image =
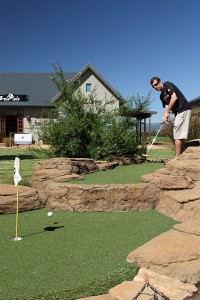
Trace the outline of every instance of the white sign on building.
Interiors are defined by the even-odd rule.
[[[29,133],[25,134],[14,134],[14,144],[17,145],[28,145],[32,144],[32,134],[28,134]]]

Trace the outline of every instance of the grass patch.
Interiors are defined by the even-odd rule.
[[[141,183],[141,176],[145,174],[150,174],[159,169],[165,166],[164,165],[163,163],[144,163],[142,164],[136,164],[125,166],[120,166],[115,168],[111,170],[104,171],[83,175],[84,180],[73,180],[66,182],[68,183],[79,184],[126,184]]]
[[[43,209],[35,211],[19,213],[19,236],[23,237],[22,241],[15,242],[11,239],[15,234],[15,215],[0,215],[0,227],[3,228],[0,241],[1,245],[1,276],[0,299],[4,300],[11,299],[35,299],[40,300],[61,299],[75,299],[91,295],[95,295],[108,292],[109,288],[125,280],[131,280],[135,275],[137,269],[130,266],[126,261],[127,255],[133,250],[137,248],[156,236],[170,229],[177,222],[154,211],[142,212],[86,213],[55,211],[53,217],[47,217],[47,209]]]
[[[163,149],[159,150],[155,149],[154,150],[150,150],[149,154],[148,159],[150,159],[150,160],[154,158],[165,158],[170,159],[174,158],[175,154],[175,153],[174,149],[170,148],[168,149]]]
[[[20,174],[23,178],[22,181],[18,184],[23,185],[30,185],[30,182],[34,166],[36,165],[39,160],[47,159],[49,158],[42,153],[44,152],[35,152],[28,149],[18,149],[8,148],[6,149],[0,149],[0,184],[13,184],[13,183],[14,161],[16,156],[19,156],[21,163],[20,167],[21,167]]]

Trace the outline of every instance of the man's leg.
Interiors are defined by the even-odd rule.
[[[186,139],[182,139],[181,141],[182,145],[181,153],[183,153],[186,149],[186,144],[187,140]]]
[[[176,156],[175,159],[185,150],[184,148],[186,139],[188,138],[189,126],[191,114],[191,110],[187,110],[179,114],[175,117],[173,129],[173,133],[175,141]]]
[[[176,157],[174,158],[177,158],[182,152],[182,140],[178,139],[176,139],[175,142],[175,147]]]

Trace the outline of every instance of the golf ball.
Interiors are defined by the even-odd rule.
[[[50,218],[53,214],[53,212],[48,212],[47,216],[48,215]]]

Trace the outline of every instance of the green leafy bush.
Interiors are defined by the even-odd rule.
[[[11,138],[7,137],[5,138],[4,138],[3,142],[6,147],[10,147],[10,139]]]
[[[149,100],[150,94],[145,98],[140,99],[139,95],[128,100],[121,100],[120,109],[114,109],[115,105],[114,100],[102,99],[98,100],[94,90],[88,97],[82,93],[80,88],[75,87],[72,83],[65,80],[65,76],[60,66],[54,66],[56,72],[52,79],[60,90],[61,96],[55,104],[55,108],[44,112],[42,116],[42,120],[38,128],[40,137],[45,143],[49,144],[54,151],[55,155],[61,157],[87,157],[95,159],[104,159],[111,160],[115,158],[127,155],[133,155],[137,153],[138,143],[136,140],[135,127],[136,125],[135,114],[144,109],[149,105]]]

